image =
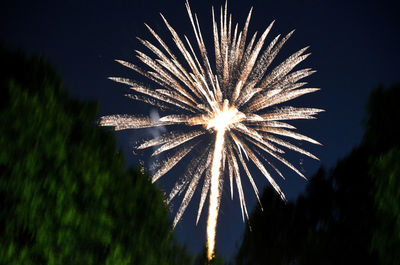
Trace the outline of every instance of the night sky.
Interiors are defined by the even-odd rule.
[[[306,143],[301,146],[321,158],[319,162],[289,152],[287,159],[304,171],[306,176],[311,177],[320,166],[330,168],[360,143],[363,132],[362,123],[366,100],[370,90],[381,84],[386,86],[400,81],[399,70],[400,54],[399,50],[400,32],[398,17],[399,7],[389,1],[335,1],[319,0],[263,1],[242,1],[228,1],[228,7],[234,19],[242,28],[250,6],[254,7],[249,33],[264,30],[272,20],[277,20],[266,42],[270,42],[277,34],[285,34],[296,28],[295,32],[274,61],[278,63],[297,50],[309,45],[312,55],[295,69],[311,67],[319,72],[305,79],[311,87],[321,87],[321,91],[293,100],[293,105],[326,109],[316,120],[297,121],[293,123],[303,133],[323,143],[322,147]],[[110,81],[107,76],[123,76],[145,82],[138,74],[114,62],[116,58],[140,64],[134,55],[134,50],[148,51],[136,39],[136,35],[155,43],[143,23],[147,23],[166,40],[169,46],[173,46],[170,36],[159,15],[161,11],[180,35],[186,34],[191,40],[194,36],[184,5],[185,0],[173,1],[113,1],[4,1],[0,9],[0,39],[11,49],[21,48],[31,54],[40,54],[48,58],[62,76],[71,95],[76,98],[100,102],[100,116],[119,113],[136,114],[157,114],[150,106],[130,100],[123,96],[128,91],[127,87]],[[217,251],[228,258],[235,252],[245,227],[242,222],[237,192],[232,202],[226,184],[221,206],[217,234]],[[198,253],[205,241],[206,212],[204,208],[199,226],[195,225],[199,194],[195,194],[176,230],[178,237],[182,243],[187,243],[192,253]],[[150,152],[132,153],[134,147],[140,139],[149,137],[161,131],[144,129],[117,132],[118,143],[124,153],[128,165],[136,165],[140,159],[148,165]],[[193,1],[189,4],[199,17],[203,35],[211,57],[213,58],[211,27],[211,4],[218,8],[224,1]],[[306,182],[293,172],[280,165],[282,171],[286,177],[286,181],[277,180],[289,199],[294,201],[305,188]],[[157,183],[167,193],[185,167],[178,167]],[[249,184],[243,188],[250,211],[256,204],[256,199]],[[261,190],[267,183],[261,174],[253,170],[256,182]],[[180,199],[173,201],[176,211]]]

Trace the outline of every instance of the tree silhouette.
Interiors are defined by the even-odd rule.
[[[265,190],[261,200],[266,210],[255,209],[251,216],[252,231],[246,230],[243,241],[236,258],[236,264],[399,264],[400,234],[400,172],[399,139],[400,131],[396,125],[400,112],[397,101],[400,97],[400,85],[395,85],[387,89],[380,87],[372,91],[367,106],[367,113],[365,121],[365,133],[361,145],[357,147],[346,157],[338,162],[336,166],[328,172],[321,169],[309,181],[305,194],[299,197],[295,203],[282,203],[270,189]]]
[[[366,126],[367,130],[364,138],[364,142],[369,143],[375,155],[370,157],[370,175],[372,176],[374,184],[374,202],[376,210],[377,219],[377,223],[374,229],[372,238],[371,249],[378,252],[379,256],[380,264],[400,264],[400,254],[398,250],[400,249],[400,143],[400,129],[397,125],[400,115],[400,110],[398,106],[398,100],[400,97],[400,84],[396,84],[385,90],[382,86],[379,87],[371,93],[368,108],[368,113],[366,121]]]
[[[375,160],[371,171],[372,175],[376,177],[375,184],[375,206],[377,210],[378,219],[376,228],[374,230],[372,241],[372,249],[378,252],[381,264],[400,264],[400,255],[399,251],[400,247],[400,166],[400,149],[394,147],[393,149]]]
[[[186,253],[185,249],[177,245],[171,231],[166,207],[162,202],[162,194],[138,169],[125,170],[123,157],[117,150],[113,133],[96,126],[97,105],[70,99],[62,84],[61,79],[43,58],[37,57],[28,58],[21,52],[10,52],[0,47],[1,84],[0,135],[0,203],[2,207],[0,214],[0,264],[173,264],[191,264],[191,259]]]

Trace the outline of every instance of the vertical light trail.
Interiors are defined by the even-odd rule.
[[[224,144],[224,140],[225,128],[220,128],[217,132],[212,164],[212,168],[210,194],[209,211],[207,225],[207,243],[208,251],[207,256],[209,261],[212,259],[214,254],[215,240],[217,221],[220,202],[219,182],[222,157],[222,155]]]

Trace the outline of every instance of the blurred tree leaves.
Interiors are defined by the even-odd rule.
[[[379,219],[372,238],[372,249],[378,251],[380,259],[382,265],[396,264],[400,264],[400,180],[400,149],[394,148],[381,156],[373,162],[371,173],[375,178],[375,205]]]
[[[122,156],[117,150],[113,134],[96,126],[97,105],[70,99],[62,84],[61,79],[43,58],[37,57],[27,58],[22,52],[10,52],[0,46],[1,64],[0,83],[1,87],[0,130],[0,203],[2,208],[0,212],[0,264],[110,264],[191,264],[191,259],[187,254],[186,250],[178,245],[171,231],[167,211],[160,192],[147,178],[136,169],[125,170],[124,162]]]
[[[296,202],[282,203],[270,188],[266,189],[262,197],[264,212],[257,207],[252,214],[250,220],[252,231],[247,229],[236,258],[236,264],[308,264],[400,264],[400,137],[400,128],[397,124],[400,116],[398,101],[400,97],[400,83],[385,89],[381,86],[372,91],[368,100],[366,118],[364,122],[366,130],[361,145],[357,147],[346,157],[338,162],[335,168],[327,172],[321,169],[309,181],[305,194],[299,197]]]
[[[400,83],[385,89],[381,86],[371,92],[367,106],[366,127],[366,132],[364,136],[364,144],[370,146],[372,151],[369,158],[370,170],[370,175],[373,181],[374,200],[374,204],[377,217],[377,222],[374,228],[371,246],[371,251],[377,251],[380,263],[385,265],[394,264],[400,264],[400,156],[400,126],[398,126],[400,114],[399,102],[400,96]]]

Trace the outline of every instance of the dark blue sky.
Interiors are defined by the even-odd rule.
[[[294,28],[296,32],[285,45],[276,59],[277,63],[304,46],[310,45],[312,54],[300,67],[311,67],[319,71],[305,80],[313,87],[321,87],[322,91],[299,98],[294,104],[326,109],[317,120],[295,122],[300,131],[320,141],[324,146],[302,145],[321,158],[321,163],[306,158],[302,161],[300,156],[289,154],[289,160],[305,170],[306,176],[310,177],[321,165],[330,168],[360,142],[363,132],[362,124],[365,102],[370,90],[379,84],[388,85],[400,81],[399,72],[400,53],[399,48],[400,32],[398,14],[399,7],[390,1],[330,1],[326,0],[244,1],[228,1],[229,10],[233,13],[233,20],[242,27],[250,6],[255,7],[250,25],[250,33],[264,30],[273,19],[277,20],[267,40],[270,40],[279,33],[285,34]],[[152,40],[143,23],[147,23],[166,39],[170,37],[158,13],[162,12],[179,34],[185,34],[193,38],[183,0],[167,1],[113,1],[3,1],[0,10],[0,38],[11,48],[21,48],[31,53],[45,55],[61,74],[73,97],[100,101],[100,115],[119,113],[140,113],[149,114],[151,107],[131,101],[123,96],[127,91],[125,87],[107,80],[107,76],[122,76],[144,80],[136,74],[115,63],[113,59],[122,59],[137,63],[133,50],[147,50],[136,40],[136,36]],[[228,257],[233,254],[245,227],[241,220],[240,207],[236,197],[232,203],[227,188],[223,195],[217,234],[217,250]],[[202,216],[199,226],[195,227],[195,216],[198,205],[198,193],[193,199],[176,230],[181,241],[188,244],[192,252],[198,252],[205,241],[205,227],[206,215]],[[119,143],[129,164],[136,164],[139,158],[148,161],[148,153],[142,153],[137,156],[132,155],[133,145],[143,137],[150,137],[150,130],[126,131],[117,133]],[[206,44],[212,41],[210,37],[211,5],[220,6],[222,1],[192,1],[190,2],[193,12],[198,13]],[[286,177],[286,182],[280,181],[283,190],[292,201],[304,190],[306,182],[292,172],[281,167]],[[158,182],[160,186],[168,192],[180,172],[179,168],[166,176],[166,180]],[[255,197],[249,187],[245,186],[245,193],[250,211],[255,205]],[[267,183],[260,175],[255,175],[258,186],[263,187]],[[179,206],[179,201],[173,202]]]

